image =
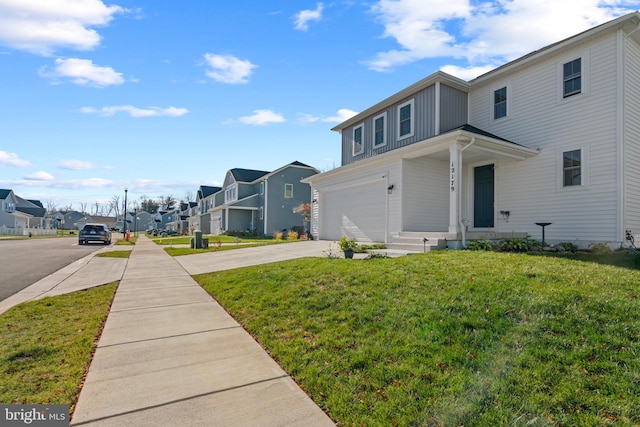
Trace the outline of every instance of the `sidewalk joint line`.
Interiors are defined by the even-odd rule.
[[[239,325],[235,326],[231,326],[227,327],[204,330],[195,332],[186,333],[182,334],[170,335],[159,337],[137,340],[105,345],[102,346],[98,344],[97,348],[107,348],[120,346],[124,345],[135,344],[145,342],[155,341],[181,337],[222,331],[242,328],[242,326]]]
[[[244,384],[227,388],[199,394],[162,403],[120,413],[87,420],[79,423],[70,422],[72,426],[79,426],[101,421],[122,416],[142,412],[149,410],[154,409],[199,398],[209,396],[239,389],[282,379],[289,377],[285,374],[280,376],[259,380]]]

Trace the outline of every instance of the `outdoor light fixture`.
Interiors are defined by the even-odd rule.
[[[388,193],[388,194],[392,194],[394,187],[394,185],[392,184],[387,187]]]

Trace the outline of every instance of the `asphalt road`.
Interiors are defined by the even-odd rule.
[[[103,247],[101,244],[79,245],[77,237],[60,237],[58,238],[48,238],[13,240],[0,240],[0,301],[5,299],[67,265]]]

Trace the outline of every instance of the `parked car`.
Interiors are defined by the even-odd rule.
[[[78,237],[80,245],[86,244],[90,242],[94,242],[96,241],[101,242],[106,245],[111,243],[112,233],[108,226],[104,224],[92,223],[86,223],[80,231]]]

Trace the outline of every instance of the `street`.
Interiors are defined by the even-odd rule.
[[[77,237],[60,237],[56,238],[26,239],[22,240],[0,240],[0,289],[0,301],[5,299],[65,266],[103,247],[103,245],[95,244],[79,246]]]

